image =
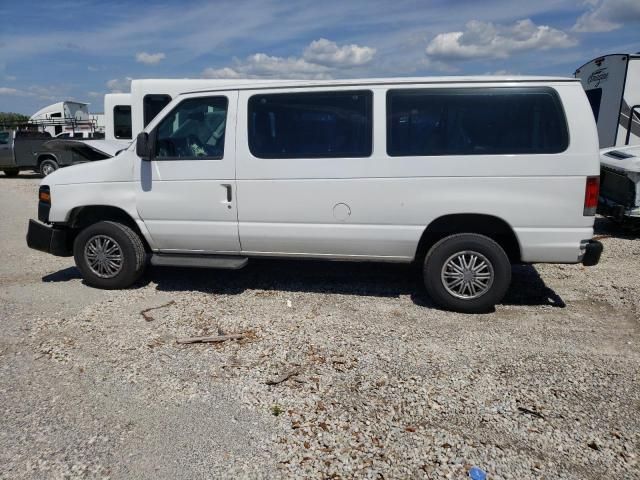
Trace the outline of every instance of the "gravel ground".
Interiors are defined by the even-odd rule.
[[[0,478],[290,478],[464,478],[473,464],[485,470],[491,479],[556,478],[640,478],[640,347],[640,239],[601,219],[596,226],[605,246],[603,261],[596,267],[546,265],[514,267],[512,289],[494,314],[463,315],[435,310],[410,269],[404,266],[255,260],[242,271],[151,269],[133,290],[109,292],[84,287],[72,261],[30,251],[23,242],[27,218],[34,217],[38,179],[24,177],[0,180],[2,262],[0,266]],[[176,337],[245,332],[245,339],[218,344],[176,345]],[[139,312],[157,306],[148,322]]]

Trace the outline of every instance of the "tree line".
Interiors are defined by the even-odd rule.
[[[0,124],[7,123],[5,124],[10,124],[29,121],[29,117],[25,115],[17,113],[11,112],[0,112]]]

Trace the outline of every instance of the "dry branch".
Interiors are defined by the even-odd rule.
[[[213,343],[222,342],[230,340],[237,340],[245,338],[248,335],[244,334],[226,334],[228,335],[209,336],[193,337],[189,337],[179,338],[175,340],[179,344],[204,343]]]
[[[147,322],[149,322],[155,320],[155,318],[151,315],[148,312],[169,306],[175,304],[174,300],[162,305],[154,307],[151,307],[141,311],[140,313]]]
[[[285,381],[290,378],[299,374],[301,370],[299,366],[295,368],[282,374],[274,379],[264,382],[268,385],[276,385],[281,383]]]

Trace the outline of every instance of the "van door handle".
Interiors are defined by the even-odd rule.
[[[226,201],[227,203],[231,203],[232,201],[232,186],[229,184],[225,184],[221,185],[226,189]]]

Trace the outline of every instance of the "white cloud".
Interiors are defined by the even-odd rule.
[[[99,69],[97,67],[90,65],[88,67],[87,65],[87,70],[91,72],[97,72]]]
[[[376,49],[371,47],[361,46],[354,44],[339,46],[334,42],[321,37],[319,40],[312,41],[305,49],[303,55],[304,60],[315,64],[338,68],[346,68],[364,65],[370,63],[376,54]]]
[[[33,85],[20,89],[10,87],[0,87],[0,95],[19,97],[30,97],[45,100],[54,100],[64,95],[64,91],[62,87],[53,85],[45,87],[41,86]]]
[[[257,53],[248,57],[243,61],[235,59],[232,67],[227,67],[216,69],[212,68],[208,68],[203,71],[203,76],[207,78],[225,78],[229,79],[242,78],[280,78],[303,79],[313,79],[330,78],[329,72],[329,68],[308,62],[302,58],[290,57],[286,58],[274,56],[270,56],[263,53]]]
[[[640,22],[640,1],[636,0],[591,0],[585,3],[589,5],[589,9],[578,18],[572,30],[579,32],[607,32],[620,28],[626,23],[633,23]]]
[[[13,88],[7,87],[0,87],[0,95],[19,96],[28,96],[29,94],[30,93],[24,91]]]
[[[305,48],[301,57],[292,56],[288,57],[271,56],[264,53],[257,53],[249,56],[242,60],[234,58],[231,66],[220,68],[206,68],[201,75],[208,78],[224,78],[228,79],[247,78],[279,78],[302,79],[328,79],[341,70],[351,69],[368,64],[374,57],[376,49],[355,44],[340,46],[334,42],[322,38],[312,42]]]
[[[506,58],[515,53],[530,50],[545,50],[557,48],[566,48],[574,46],[578,43],[564,32],[544,25],[535,25],[529,18],[515,22],[513,25],[496,25],[492,23],[473,20],[467,23],[464,31],[442,33],[435,36],[426,47],[426,54],[433,58],[441,60],[464,60],[484,58]]]
[[[112,79],[106,82],[107,88],[113,93],[126,93],[130,91],[130,89],[132,78],[130,77],[126,77],[122,79]]]
[[[146,64],[151,65],[157,64],[161,61],[166,58],[166,55],[162,52],[155,53],[151,54],[146,52],[138,52],[135,57],[137,62]]]

